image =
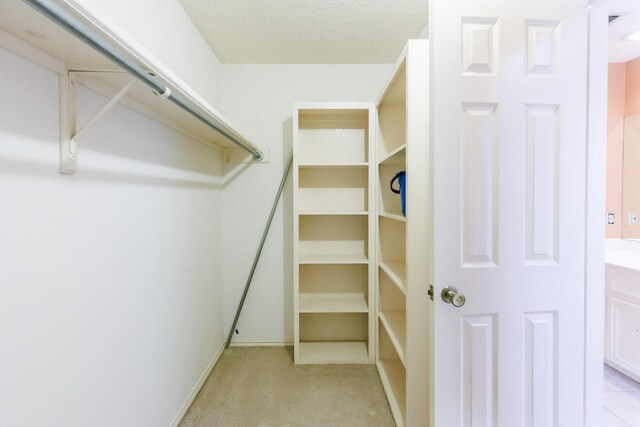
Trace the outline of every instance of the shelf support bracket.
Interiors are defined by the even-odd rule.
[[[136,82],[134,77],[124,86],[79,130],[77,130],[76,113],[76,103],[75,84],[69,75],[64,75],[60,77],[60,116],[61,120],[60,127],[60,149],[60,173],[67,174],[74,174],[76,171],[76,165],[78,146],[77,139],[100,120],[122,97],[126,95]]]

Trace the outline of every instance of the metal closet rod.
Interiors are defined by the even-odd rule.
[[[171,90],[139,65],[131,61],[111,46],[94,34],[74,17],[51,0],[23,0],[76,36],[83,41],[150,87],[155,94],[166,98],[210,127],[252,155],[254,160],[261,161],[264,157],[262,152],[251,147],[226,131],[213,121],[171,93]]]

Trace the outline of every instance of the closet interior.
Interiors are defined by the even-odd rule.
[[[428,41],[412,39],[404,50],[378,102],[296,102],[293,111],[293,322],[294,360],[296,364],[375,364],[397,425],[421,425],[426,419],[428,361],[427,328],[416,329],[415,325],[428,319],[427,289],[429,276],[423,265],[429,261],[411,259],[411,252],[424,251],[427,242],[417,240],[428,225],[429,207],[416,196],[429,187],[427,171],[428,151],[427,113],[424,107],[428,102]],[[60,74],[61,173],[75,173],[79,147],[74,138],[86,129],[76,127],[74,93],[76,85],[84,85],[109,98],[108,104],[88,123],[97,122],[115,103],[121,103],[196,140],[220,149],[242,149],[258,161],[263,159],[262,151],[232,125],[197,93],[139,45],[125,35],[116,33],[91,13],[76,5],[60,12],[77,25],[74,36],[25,3],[17,2],[0,6],[0,11],[17,17],[7,30],[20,34],[35,26],[47,34],[47,40],[33,39],[36,60]],[[99,37],[105,45],[118,46],[112,55],[119,58],[116,62],[108,60],[76,37],[85,30]],[[406,193],[406,211],[390,184],[399,172],[405,174],[400,183]],[[3,37],[18,46],[23,43],[6,32]]]

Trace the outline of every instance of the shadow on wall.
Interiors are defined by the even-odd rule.
[[[221,155],[216,149],[196,141],[121,105],[117,105],[78,141],[79,146],[76,175],[63,175],[63,179],[73,182],[102,182],[126,185],[190,188],[211,190],[222,189],[225,181],[221,175]],[[5,174],[51,178],[59,176],[59,154],[58,115],[49,109],[39,114],[33,121],[46,124],[35,126],[20,121],[4,128],[3,137],[17,144],[7,145],[0,152],[0,173]],[[89,90],[78,90],[78,115],[90,117],[92,111],[100,108],[105,98]],[[11,122],[0,121],[3,126]]]
[[[98,182],[116,184],[184,188],[213,190],[222,189],[223,185],[218,182],[212,182],[174,178],[168,177],[136,175],[137,174],[119,172],[88,170],[88,168],[80,170],[74,175],[66,175],[58,173],[58,164],[21,161],[9,158],[2,158],[0,155],[0,173],[5,174],[35,176],[48,178],[57,177],[75,182]]]
[[[283,210],[283,307],[285,307],[284,313],[284,334],[285,342],[293,342],[293,169],[290,173],[283,191],[283,200],[282,204]],[[292,153],[293,139],[293,123],[292,116],[283,122],[283,148],[282,152],[283,160],[283,172],[286,166]]]

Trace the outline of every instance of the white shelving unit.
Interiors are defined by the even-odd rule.
[[[295,362],[299,364],[373,363],[375,330],[374,273],[375,262],[374,215],[370,215],[373,204],[374,163],[371,137],[374,133],[374,106],[370,103],[304,103],[294,107],[294,290],[294,317]]]
[[[428,178],[428,113],[424,108],[428,103],[428,41],[411,40],[398,61],[395,74],[385,89],[377,104],[378,131],[377,136],[377,280],[378,346],[376,364],[397,426],[428,425],[428,330],[427,326],[429,245]],[[401,214],[400,196],[390,191],[390,182],[398,171],[406,171],[407,191],[406,217]]]
[[[371,104],[318,103],[296,104],[294,111],[294,320],[295,362],[299,364],[344,363],[375,363],[397,426],[429,425],[430,334],[431,303],[428,295],[432,258],[429,118],[429,45],[427,40],[411,40],[397,63],[396,70],[374,108]],[[391,191],[390,182],[398,171],[406,171],[407,191],[406,218],[402,213],[400,197]]]

